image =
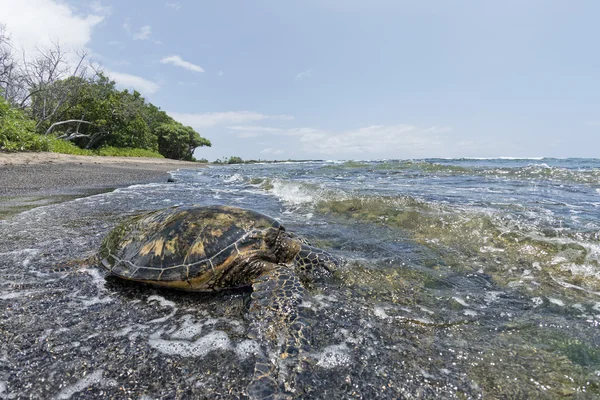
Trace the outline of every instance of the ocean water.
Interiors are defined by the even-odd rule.
[[[250,295],[247,290],[207,294],[182,293],[106,279],[103,271],[86,258],[93,255],[105,234],[125,217],[149,210],[184,204],[224,204],[257,210],[280,220],[287,228],[343,259],[343,265],[333,278],[310,285],[301,313],[312,326],[311,349],[312,369],[296,378],[286,394],[300,398],[598,398],[600,394],[600,159],[428,159],[424,160],[334,161],[218,166],[172,172],[176,183],[138,185],[68,202],[36,208],[0,221],[0,397],[13,398],[243,398],[252,374],[259,339],[249,339],[246,315]]]

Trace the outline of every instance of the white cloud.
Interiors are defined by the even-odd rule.
[[[165,4],[166,7],[171,8],[177,11],[178,10],[181,8],[181,4],[177,2],[173,1],[167,1]]]
[[[266,148],[260,151],[261,154],[266,154],[279,155],[284,153],[284,150],[276,148]]]
[[[373,125],[354,130],[337,133],[332,133],[320,131],[303,134],[298,138],[303,148],[323,154],[388,154],[392,153],[403,154],[417,154],[423,152],[432,152],[443,148],[444,142],[436,133],[431,131],[432,128],[421,128],[410,125],[397,125],[393,126]],[[450,128],[446,128],[447,133]]]
[[[115,80],[118,86],[129,89],[132,88],[146,95],[154,93],[159,90],[160,86],[154,82],[138,76],[125,73],[116,72],[112,71],[107,71],[108,76]]]
[[[174,55],[172,56],[165,57],[160,60],[160,63],[165,64],[169,64],[187,69],[196,72],[204,72],[203,68],[199,66],[184,60],[178,55]]]
[[[295,75],[294,79],[297,81],[299,81],[305,78],[311,77],[314,71],[314,69],[310,68]]]
[[[228,129],[235,131],[240,132],[236,137],[243,138],[256,137],[265,135],[270,134],[274,134],[290,136],[299,136],[321,132],[320,130],[312,128],[281,128],[258,126],[236,125],[238,126],[229,126]]]
[[[224,72],[221,70],[218,71],[218,76],[221,77],[224,75]]]
[[[227,112],[193,113],[189,113],[167,112],[170,116],[186,125],[191,126],[196,129],[200,129],[219,125],[240,124],[264,120],[291,120],[295,117],[284,115],[266,115],[259,113],[247,111],[231,111]]]
[[[112,11],[112,7],[102,5],[101,1],[93,1],[90,3],[90,7],[95,13],[100,14],[109,15]]]
[[[51,0],[29,0],[25,1],[5,0],[0,0],[0,23],[5,24],[10,35],[13,45],[19,53],[22,48],[29,54],[35,51],[36,47],[44,47],[51,46],[53,41],[59,43],[64,49],[75,48],[83,48],[89,43],[93,29],[105,18],[101,15],[93,14],[84,15],[76,14],[67,3]]]
[[[151,27],[148,25],[146,25],[141,27],[139,31],[133,34],[133,39],[136,40],[146,40],[150,38],[152,31],[151,32]]]
[[[401,124],[392,126],[374,125],[353,130],[334,132],[312,128],[283,128],[252,126],[230,126],[229,130],[238,131],[238,138],[249,138],[264,135],[295,136],[298,141],[298,145],[306,152],[342,156],[398,154],[404,156],[408,155],[412,156],[429,152],[440,152],[445,150],[446,146],[444,137],[440,135],[451,131],[451,127],[430,127],[422,128],[410,125]]]

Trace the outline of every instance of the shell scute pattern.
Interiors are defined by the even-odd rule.
[[[108,235],[101,248],[100,255],[103,260],[102,264],[115,275],[130,279],[145,281],[182,283],[186,282],[190,286],[210,286],[209,282],[218,280],[240,255],[250,257],[264,246],[264,231],[271,228],[282,229],[280,224],[274,219],[252,211],[223,206],[205,207],[192,207],[177,207],[151,212],[132,218],[116,228]],[[243,283],[229,281],[221,283],[225,285]]]

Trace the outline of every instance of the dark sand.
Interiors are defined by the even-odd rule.
[[[55,203],[104,192],[135,184],[157,182],[166,182],[170,176],[168,172],[183,168],[203,168],[202,164],[164,159],[121,157],[98,157],[65,155],[53,153],[0,153],[0,220],[15,213],[43,205]]]

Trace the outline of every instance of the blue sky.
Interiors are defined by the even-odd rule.
[[[214,147],[197,149],[196,157],[212,159],[231,155],[257,159],[356,159],[513,156],[520,157],[597,157],[600,146],[600,53],[598,49],[600,2],[536,0],[475,1],[327,0],[112,1],[0,0],[0,18],[19,45],[27,49],[58,38],[63,45],[88,49],[122,87],[135,87],[150,101],[212,141]]]

